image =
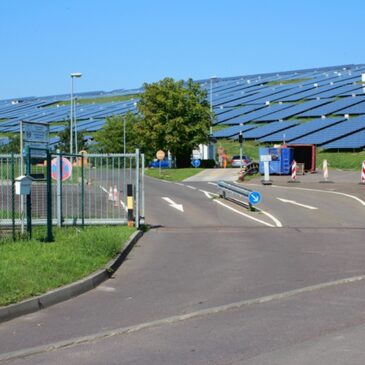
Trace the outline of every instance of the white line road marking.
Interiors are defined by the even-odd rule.
[[[109,191],[108,193],[107,188],[106,190],[103,186],[99,185],[99,188],[105,192],[105,193],[109,194]]]
[[[181,186],[185,186],[185,185],[181,183],[175,182],[175,184]]]
[[[299,203],[295,201],[291,200],[289,200],[281,198],[276,198],[279,200],[285,203],[287,203],[295,205],[312,210],[316,210],[319,208],[311,206]]]
[[[184,212],[183,206],[182,204],[178,204],[176,203],[171,199],[167,197],[162,197],[162,199],[169,203],[170,206],[182,212]]]
[[[289,188],[282,186],[277,186],[271,185],[272,188],[287,189],[293,189],[307,191],[314,191],[324,193],[334,194],[343,196],[348,197],[357,201],[364,206],[365,206],[365,201],[364,201],[357,197],[356,196],[340,192],[324,190],[317,189],[303,188],[297,188],[293,187]],[[249,184],[247,185],[254,186],[260,186],[262,185],[256,184]]]
[[[198,190],[203,193],[210,199],[212,199],[214,197],[219,197],[219,195],[215,193],[210,192],[200,189]]]
[[[258,208],[254,208],[256,209],[273,220],[276,226],[277,227],[281,228],[282,227],[282,223],[275,217],[269,213]],[[244,214],[244,213],[234,209],[235,208],[228,207],[230,206],[223,204],[225,203],[220,202],[220,204],[240,214],[250,218],[251,219],[257,220],[257,219],[253,217]],[[212,196],[219,197],[219,195],[214,193],[208,192],[204,190],[199,189],[199,191],[203,192],[209,199],[212,199],[214,197]],[[258,221],[262,223],[270,226],[271,227],[275,227],[273,226],[260,220],[258,220]]]
[[[207,183],[210,185],[218,186],[218,184],[217,183],[209,182]]]
[[[196,190],[197,188],[193,186],[189,185],[186,185],[186,187],[190,188],[188,189]]]
[[[359,282],[364,280],[365,276],[363,275],[314,285],[266,296],[231,303],[225,305],[208,308],[185,314],[177,315],[139,324],[91,334],[86,336],[78,337],[29,348],[24,349],[17,351],[0,354],[0,361],[12,360],[67,348],[73,346],[90,343],[112,337],[117,336],[125,335],[159,326],[165,326],[192,319],[205,317],[237,309],[268,303],[275,301],[288,299],[295,296],[337,286]]]
[[[120,199],[120,203],[123,208],[127,213],[128,209],[124,202],[121,200]]]
[[[255,207],[255,209],[256,209],[273,220],[277,228],[278,227],[280,228],[283,227],[282,223],[275,217],[271,214],[267,212],[262,210],[262,209]]]
[[[213,200],[217,203],[221,205],[234,212],[252,220],[267,226],[271,227],[275,227],[275,226],[266,222],[251,216],[240,211],[234,208],[227,205],[219,200]]]

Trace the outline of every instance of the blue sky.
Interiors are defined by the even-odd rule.
[[[83,77],[75,82],[76,91],[110,90],[138,88],[145,82],[155,82],[167,76],[177,79],[203,79],[214,75],[221,77],[328,66],[353,63],[365,63],[364,24],[365,0],[330,1],[326,0],[271,0],[252,1],[240,0],[186,0],[182,1],[156,0],[123,1],[119,0],[0,0],[0,99],[25,96],[38,96],[70,92],[70,72],[83,72]]]

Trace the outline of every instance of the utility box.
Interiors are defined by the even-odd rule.
[[[29,195],[31,192],[32,178],[31,178],[27,176],[20,176],[15,179],[15,194],[20,195]]]
[[[264,162],[261,156],[270,156],[271,159],[269,163],[269,175],[287,175],[291,173],[291,166],[293,159],[293,149],[284,147],[269,147],[265,148],[260,148],[259,152],[260,156],[259,172],[264,175]]]

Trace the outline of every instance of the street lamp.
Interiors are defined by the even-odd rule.
[[[70,154],[74,153],[73,152],[73,134],[74,122],[75,124],[75,138],[76,154],[78,153],[77,146],[77,135],[76,114],[76,110],[74,98],[73,96],[74,92],[74,78],[79,78],[83,75],[80,72],[70,73],[71,81],[71,93],[70,118]]]
[[[217,79],[217,76],[211,76],[210,79],[210,103],[211,113],[213,109],[213,90],[212,92],[213,86],[213,81]]]
[[[217,79],[217,76],[211,76],[210,79],[210,103],[211,119],[210,134],[212,134],[213,116],[213,85],[213,81]]]

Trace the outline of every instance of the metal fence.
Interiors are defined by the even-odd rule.
[[[8,239],[14,239],[16,234],[16,227],[21,223],[21,199],[15,195],[14,186],[14,181],[15,177],[20,175],[21,171],[20,155],[8,154],[4,155],[0,155],[0,241]]]
[[[114,224],[127,224],[128,220],[127,197],[127,185],[133,186],[135,224],[137,228],[144,219],[144,155],[140,155],[138,150],[132,154],[107,154],[73,155],[57,153],[50,153],[51,165],[50,194],[47,196],[47,160],[31,157],[31,150],[29,158],[25,158],[25,168],[21,169],[21,155],[0,155],[0,240],[14,237],[15,233],[22,231],[29,221],[29,213],[32,226],[45,226],[50,212],[53,225]],[[28,201],[20,196],[14,194],[14,179],[23,172],[33,178],[31,194]],[[48,204],[52,205],[48,211]]]

